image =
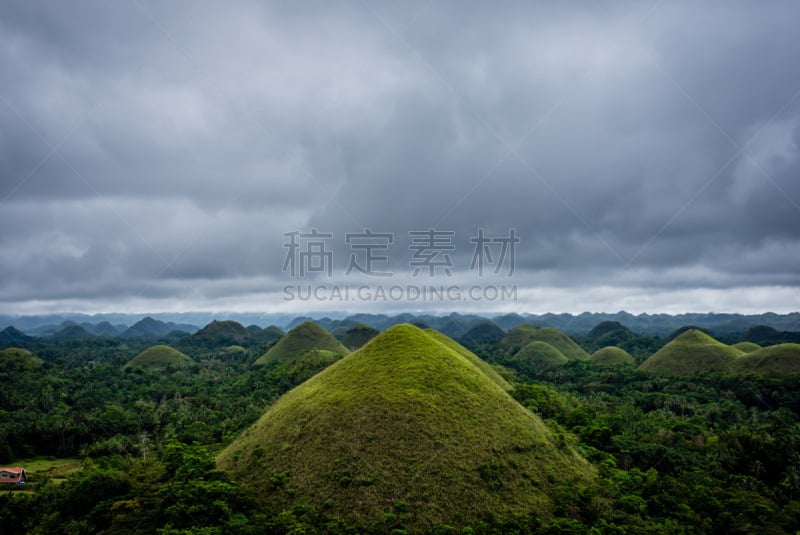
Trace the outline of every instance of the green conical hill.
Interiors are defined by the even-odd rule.
[[[500,346],[505,349],[510,354],[516,353],[520,349],[529,341],[529,336],[539,328],[532,325],[524,323],[513,328],[504,336],[500,342]]]
[[[404,324],[393,327],[283,396],[218,456],[218,465],[253,488],[267,510],[280,510],[294,503],[306,503],[354,528],[355,532],[385,526],[388,512],[410,533],[423,533],[443,524],[455,527],[474,526],[491,514],[501,520],[518,513],[550,516],[555,506],[552,492],[560,485],[576,480],[585,482],[593,478],[594,470],[583,458],[557,438],[539,418],[520,405],[467,358],[414,326]]]
[[[589,362],[598,366],[607,367],[634,365],[636,360],[626,351],[616,346],[608,346],[598,350],[589,357]]]
[[[253,334],[236,321],[226,320],[222,321],[214,320],[213,321],[195,333],[185,339],[185,343],[201,343],[207,346],[216,348],[234,345],[240,345],[249,341],[253,336]]]
[[[553,346],[545,342],[539,341],[533,341],[524,346],[510,359],[509,364],[513,367],[517,368],[520,372],[530,375],[534,375],[565,365],[569,360],[566,356]]]
[[[380,333],[378,330],[366,324],[361,323],[348,329],[341,340],[341,344],[350,350],[354,350],[360,348]]]
[[[548,327],[542,328],[538,328],[528,325],[520,325],[509,332],[501,342],[501,346],[507,349],[512,355],[524,346],[535,341],[545,342],[557,349],[569,360],[587,360],[589,356],[577,343],[568,336],[554,328]]]
[[[686,375],[701,372],[732,372],[734,363],[743,353],[739,350],[722,343],[695,328],[684,332],[667,344],[641,364],[639,368],[644,371],[657,374]]]
[[[263,365],[273,362],[286,362],[303,355],[313,350],[327,350],[345,356],[349,351],[327,331],[315,323],[308,321],[299,325],[287,333],[253,364],[258,365]]]
[[[167,345],[156,345],[148,348],[140,353],[126,364],[123,368],[141,367],[150,371],[157,371],[168,367],[177,368],[181,368],[193,366],[194,362],[186,355]]]

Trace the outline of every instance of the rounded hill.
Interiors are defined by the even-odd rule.
[[[604,367],[627,366],[636,364],[634,359],[627,351],[615,346],[608,346],[598,350],[589,357],[589,362],[595,365]]]
[[[341,344],[350,350],[354,350],[363,346],[373,338],[379,334],[378,330],[368,325],[360,323],[348,329],[347,330],[341,340]]]
[[[667,344],[641,364],[639,368],[644,371],[656,374],[681,375],[688,375],[701,372],[731,372],[736,361],[743,353],[739,350],[722,343],[697,329],[691,329],[684,332]]]
[[[483,321],[474,325],[459,338],[460,343],[475,347],[484,344],[501,340],[506,334],[503,330],[491,321]]]
[[[168,368],[187,368],[193,366],[194,362],[186,355],[167,345],[154,345],[143,351],[124,365],[125,369],[136,367],[141,367],[150,371],[156,371]]]
[[[531,334],[537,330],[537,327],[527,323],[523,323],[511,329],[500,341],[500,346],[506,350],[510,354],[516,353],[520,349],[529,341]]]
[[[509,364],[517,369],[521,372],[528,375],[535,375],[562,366],[570,360],[556,348],[548,343],[540,341],[533,341],[524,346],[510,359]]]
[[[263,355],[255,361],[254,365],[264,365],[274,362],[282,363],[290,361],[314,350],[323,350],[332,352],[342,356],[349,353],[348,349],[344,346],[330,333],[315,323],[308,321],[298,325],[281,338]]]
[[[508,333],[501,343],[512,355],[524,346],[532,342],[537,341],[544,342],[559,350],[568,360],[587,360],[589,356],[577,343],[568,336],[556,329],[551,327],[539,328],[529,325],[520,325]]]
[[[570,447],[557,441],[541,419],[520,405],[464,356],[417,328],[406,324],[391,328],[279,399],[263,416],[219,455],[218,465],[253,488],[266,509],[280,510],[295,503],[307,503],[338,519],[355,532],[384,527],[389,512],[400,525],[394,527],[414,533],[429,532],[434,526],[449,525],[457,529],[477,524],[491,514],[500,520],[519,514],[536,513],[547,519],[553,512],[555,488],[574,481],[585,483],[593,478],[594,469]]]
[[[25,349],[14,347],[0,350],[0,370],[5,371],[17,371],[34,369],[42,365],[43,361],[33,353]]]
[[[210,348],[216,348],[234,345],[242,345],[247,343],[252,337],[252,333],[236,321],[228,320],[221,321],[213,320],[213,321],[195,333],[189,336],[185,340],[186,343],[198,343]]]
[[[735,367],[736,371],[743,373],[749,372],[760,373],[796,373],[800,372],[800,344],[792,343],[785,343],[761,348],[745,355],[736,361]]]
[[[741,351],[744,353],[750,353],[758,350],[763,348],[761,346],[753,342],[743,341],[744,342],[739,342],[730,346]]]

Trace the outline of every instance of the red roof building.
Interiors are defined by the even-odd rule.
[[[24,485],[27,479],[27,475],[23,467],[0,467],[0,485],[6,486],[7,485]]]

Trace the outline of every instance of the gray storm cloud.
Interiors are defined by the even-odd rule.
[[[0,303],[8,312],[55,308],[108,309],[216,306],[271,309],[283,283],[284,232],[315,228],[336,235],[338,272],[345,266],[344,234],[369,228],[398,236],[391,252],[394,269],[408,275],[408,231],[435,228],[457,232],[457,265],[467,266],[473,253],[468,240],[480,227],[500,235],[515,227],[521,237],[514,282],[527,290],[514,308],[562,310],[639,308],[645,310],[737,309],[754,309],[794,310],[800,291],[800,72],[796,68],[800,8],[795,2],[724,2],[528,3],[250,2],[206,3],[8,1],[0,7]],[[570,292],[596,297],[575,303]]]

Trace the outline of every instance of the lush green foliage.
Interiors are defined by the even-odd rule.
[[[0,350],[0,372],[22,372],[36,368],[42,365],[43,361],[31,352],[21,348],[12,347]]]

